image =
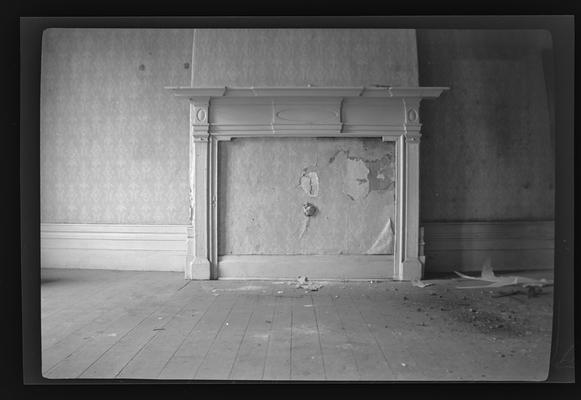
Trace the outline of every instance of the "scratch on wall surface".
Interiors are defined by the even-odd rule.
[[[366,254],[393,254],[393,247],[394,235],[391,218],[388,218],[387,222],[374,243],[367,251]]]
[[[302,229],[299,235],[299,239],[303,239],[302,238],[308,229],[308,228],[310,224],[310,218],[308,217],[306,217],[304,221]]]

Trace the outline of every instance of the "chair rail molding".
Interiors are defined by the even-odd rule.
[[[419,148],[421,133],[419,106],[421,99],[436,99],[448,87],[166,87],[172,94],[190,102],[190,216],[185,273],[185,279],[216,279],[220,276],[219,259],[217,251],[218,141],[236,138],[257,137],[380,137],[385,141],[395,141],[397,159],[395,245],[393,266],[386,265],[386,277],[402,280],[419,279],[423,273],[423,262],[419,255]]]

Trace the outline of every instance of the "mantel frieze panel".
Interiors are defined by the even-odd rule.
[[[303,130],[305,136],[325,133],[326,135],[335,134],[339,136],[343,133],[356,133],[360,131],[363,136],[369,136],[373,132],[379,132],[379,137],[388,132],[404,133],[406,124],[405,103],[400,99],[383,98],[379,99],[336,98],[280,98],[257,101],[253,98],[240,98],[213,98],[208,108],[209,124],[208,128],[202,119],[198,118],[197,113],[204,115],[205,109],[202,103],[192,100],[192,122],[195,132],[208,132],[212,134],[239,132],[243,135],[248,132],[252,132],[256,135],[274,133],[295,133]]]

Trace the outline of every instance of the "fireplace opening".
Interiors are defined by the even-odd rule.
[[[243,138],[219,143],[218,154],[218,256],[231,255],[334,255],[393,254],[394,236],[396,176],[395,165],[395,147],[393,142],[384,142],[379,138]],[[308,203],[314,207],[311,215],[305,215],[304,205]]]
[[[218,142],[218,254],[220,262],[217,273],[220,278],[251,277],[268,277],[287,278],[302,275],[330,278],[389,278],[393,276],[396,182],[395,143],[377,138],[240,138]],[[375,256],[376,263],[365,263],[367,256]]]

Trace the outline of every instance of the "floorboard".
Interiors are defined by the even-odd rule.
[[[458,291],[455,279],[434,280],[434,286],[423,288],[414,287],[408,282],[317,282],[324,285],[317,291],[302,290],[290,281],[185,281],[182,274],[173,273],[90,270],[43,270],[41,317],[43,345],[42,360],[43,376],[50,379],[154,379],[216,381],[371,381],[442,380],[542,381],[547,375],[551,348],[552,296],[549,287],[539,296],[527,298],[526,294],[498,297],[494,291]]]
[[[157,333],[165,329],[174,316],[182,310],[190,299],[190,294],[187,288],[178,291],[156,311],[149,315],[132,329],[105,352],[80,375],[81,378],[111,378],[116,377],[120,372]]]
[[[158,273],[151,275],[141,272],[130,278],[131,274],[126,272],[122,275],[116,274],[117,279],[113,280],[108,277],[104,279],[92,276],[92,280],[99,290],[83,292],[70,291],[70,287],[62,291],[67,295],[62,298],[53,298],[50,288],[40,288],[43,293],[50,293],[50,300],[44,299],[43,304],[49,308],[58,303],[59,311],[45,315],[44,310],[42,312],[42,345],[45,350],[84,326],[90,324],[96,319],[101,318],[107,314],[113,315],[119,310],[132,305],[150,300],[164,301],[180,286],[179,282],[166,276],[162,279],[157,280],[156,277],[160,277]],[[70,307],[70,302],[72,298],[76,299],[74,308]],[[88,271],[93,274],[96,271]]]
[[[333,300],[334,295],[321,293],[313,296],[314,302],[314,309],[316,314],[318,329],[320,336],[322,350],[325,369],[327,379],[332,381],[353,380],[360,380],[361,377],[358,371],[355,359],[353,346],[349,341]]]
[[[325,379],[325,373],[322,355],[320,339],[311,295],[302,297],[296,297],[292,299],[292,319],[291,342],[291,379],[296,380],[321,380]]]
[[[82,345],[55,365],[46,371],[44,375],[49,378],[72,378],[79,377],[87,369],[104,356],[105,353],[119,342],[121,342],[116,349],[127,347],[127,339],[121,340],[130,333],[129,338],[133,337],[136,334],[130,334],[134,329],[142,324],[158,312],[162,312],[164,308],[164,301],[160,303],[144,304],[140,304],[136,307],[130,309],[125,313],[103,329],[95,332],[93,336],[88,338]],[[108,377],[116,375],[112,372],[107,371],[106,375],[98,377]]]
[[[88,322],[78,322],[70,328],[58,333],[45,332],[43,321],[43,349],[43,373],[88,342],[87,341],[103,332],[104,330],[109,329],[109,325],[118,323],[139,308],[146,309],[161,305],[173,291],[176,282],[157,285],[147,282],[144,286],[152,290],[153,294],[144,297],[144,301],[140,298],[135,302],[135,293],[130,290],[122,290],[115,301],[105,302],[98,311],[93,314]],[[83,308],[75,309],[77,313],[87,313]],[[112,332],[117,328],[112,327]]]
[[[202,380],[225,380],[229,378],[237,355],[243,339],[247,331],[259,294],[245,294],[236,295],[237,300],[232,310],[208,351],[198,369],[194,378]],[[225,296],[232,296],[230,293]]]
[[[271,381],[286,380],[291,380],[291,342],[292,312],[292,297],[284,296],[278,293],[274,295],[275,303],[268,344],[264,368],[263,379]]]
[[[145,379],[153,379],[158,378],[162,370],[174,354],[177,348],[181,345],[203,316],[205,311],[211,304],[215,300],[215,296],[210,296],[206,293],[191,294],[192,295],[187,305],[178,312],[168,323],[163,329],[158,332],[120,372],[117,377],[122,378]]]
[[[166,379],[194,379],[195,376],[210,347],[227,321],[233,308],[236,304],[238,300],[238,296],[227,295],[223,295],[212,293],[218,297],[206,310],[199,321],[169,360],[160,373],[159,378]]]
[[[274,313],[275,300],[272,296],[273,288],[266,294],[260,295],[241,344],[229,378],[235,380],[262,380],[264,372],[266,357]]]
[[[341,321],[353,350],[358,372],[362,380],[384,380],[394,379],[394,374],[381,348],[371,333],[367,324],[355,307],[353,297],[353,293],[348,292],[344,295],[334,299]],[[358,291],[355,296],[359,294]]]

